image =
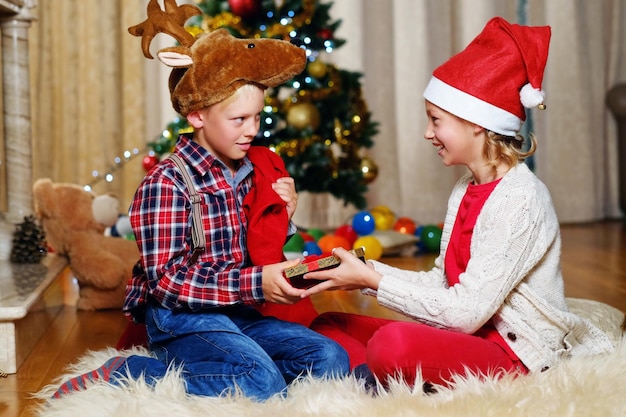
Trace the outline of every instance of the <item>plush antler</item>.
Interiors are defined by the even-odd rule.
[[[152,59],[154,57],[150,54],[149,47],[152,40],[158,33],[163,33],[173,36],[182,46],[189,47],[195,42],[195,37],[184,29],[184,23],[191,17],[203,13],[197,6],[186,4],[178,6],[175,0],[164,0],[165,11],[161,10],[157,0],[150,0],[147,6],[147,19],[143,22],[128,29],[129,33],[133,35],[142,37],[142,50],[146,58]]]

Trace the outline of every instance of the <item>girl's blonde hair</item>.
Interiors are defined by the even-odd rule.
[[[487,135],[487,139],[484,146],[483,154],[491,167],[495,170],[501,162],[512,168],[535,153],[537,146],[536,137],[532,133],[529,135],[530,147],[527,151],[522,150],[525,141],[524,137],[519,134],[515,136],[506,136],[490,131],[486,131]]]

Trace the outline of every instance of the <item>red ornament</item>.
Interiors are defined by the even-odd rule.
[[[147,155],[143,158],[142,165],[143,167],[146,172],[150,171],[153,167],[159,163],[159,158],[155,155]]]
[[[261,9],[261,0],[228,0],[229,7],[232,13],[241,17],[244,19],[252,19],[258,16]]]
[[[333,38],[333,33],[331,29],[325,28],[321,28],[317,33],[321,38],[325,40],[329,40]]]

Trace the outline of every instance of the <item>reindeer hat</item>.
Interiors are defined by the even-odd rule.
[[[157,0],[150,0],[147,7],[147,20],[128,29],[133,36],[142,36],[142,48],[145,58],[153,59],[148,48],[152,40],[159,32],[169,34],[179,42],[179,46],[165,48],[159,51],[157,55],[160,61],[173,68],[169,80],[169,86],[172,104],[175,110],[184,116],[193,111],[200,110],[225,99],[231,95],[243,84],[254,83],[264,88],[278,86],[303,71],[306,64],[306,54],[305,50],[289,42],[275,39],[240,39],[233,37],[225,28],[195,37],[184,29],[184,24],[191,17],[202,13],[197,6],[186,4],[178,6],[175,0],[164,0],[164,12],[160,7]]]

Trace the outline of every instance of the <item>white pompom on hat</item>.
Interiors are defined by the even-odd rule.
[[[526,118],[524,107],[531,108],[543,105],[544,93],[541,88],[545,66],[547,61],[551,30],[549,26],[523,26],[510,23],[500,17],[495,17],[488,22],[482,32],[461,52],[455,55],[433,71],[433,75],[424,92],[424,98],[439,107],[461,118],[477,124],[487,129],[506,136],[515,136]]]

